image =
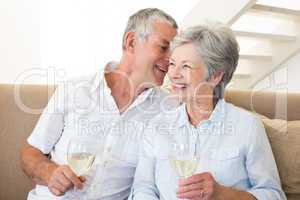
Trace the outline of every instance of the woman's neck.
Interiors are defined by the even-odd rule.
[[[186,103],[187,108],[187,112],[189,119],[190,123],[194,126],[197,126],[201,121],[209,119],[210,116],[214,109],[214,105],[212,95],[211,98],[202,97],[201,99],[197,99]]]

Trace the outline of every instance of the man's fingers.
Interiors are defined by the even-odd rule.
[[[65,193],[62,192],[58,189],[54,187],[51,187],[49,188],[52,193],[57,196],[61,196]]]
[[[57,178],[58,177],[54,177],[54,179],[49,186],[49,187],[53,187],[57,189],[58,190],[63,193],[67,191],[67,187],[66,187],[61,183],[60,182]]]
[[[73,187],[73,186],[72,182],[68,180],[68,178],[63,174],[65,173],[59,173],[56,178],[57,178],[57,181],[64,187],[64,191],[66,191]]]
[[[84,183],[86,180],[87,179],[83,176],[79,176],[79,179],[82,180],[80,181]]]
[[[79,176],[78,178],[75,173],[67,166],[66,166],[63,171],[64,175],[71,181],[76,188],[81,189],[83,188],[83,184],[82,182],[80,178],[79,180]]]

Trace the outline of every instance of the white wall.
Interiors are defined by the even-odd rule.
[[[298,53],[290,59],[285,63],[277,70],[263,80],[258,83],[254,88],[256,90],[273,90],[287,92],[285,91],[291,92],[295,92],[299,93],[300,91],[300,53]]]
[[[23,1],[17,0],[1,0],[0,3],[0,71],[1,69],[0,78],[0,82],[11,82],[16,79],[17,75],[26,69],[33,67],[37,67],[41,65],[40,48],[40,0]]]
[[[164,10],[170,14],[180,23],[185,16],[190,12],[198,0],[191,0],[187,1],[177,0],[170,1],[152,0],[131,0],[129,4],[128,1],[118,0],[103,1],[95,0],[32,0],[28,1],[24,0],[0,0],[0,83],[14,83],[16,79],[20,82],[24,83],[45,83],[52,84],[54,76],[64,79],[69,77],[90,74],[102,67],[109,61],[119,59],[121,54],[121,44],[122,36],[128,17],[139,9],[147,7],[157,7]]]

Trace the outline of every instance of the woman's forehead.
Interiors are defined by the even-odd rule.
[[[188,44],[181,45],[177,47],[174,48],[171,54],[171,59],[175,60],[179,60],[183,62],[184,61],[200,62],[202,61],[200,56],[197,51],[195,47],[192,43],[188,43]]]

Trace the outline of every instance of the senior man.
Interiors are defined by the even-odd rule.
[[[105,70],[99,72],[92,77],[74,79],[65,84],[58,87],[40,118],[35,128],[21,151],[21,159],[23,171],[38,185],[28,195],[28,200],[41,199],[69,199],[67,191],[77,188],[82,188],[86,180],[82,176],[77,176],[67,164],[66,158],[68,142],[75,136],[84,134],[96,139],[106,138],[105,151],[110,151],[111,148],[120,147],[118,151],[123,156],[118,162],[113,162],[107,166],[104,173],[96,173],[103,171],[102,167],[96,167],[94,181],[101,179],[103,184],[94,184],[94,195],[82,193],[82,199],[105,199],[122,200],[128,197],[132,183],[137,162],[138,144],[131,135],[137,128],[136,124],[144,124],[161,111],[166,94],[154,86],[161,86],[168,69],[169,47],[170,42],[177,33],[177,24],[173,18],[161,10],[154,8],[149,8],[138,11],[129,18],[123,37],[123,52],[121,60],[117,63],[111,62],[106,65]],[[88,197],[84,195],[91,195],[94,197]],[[125,124],[126,130],[122,128]]]

